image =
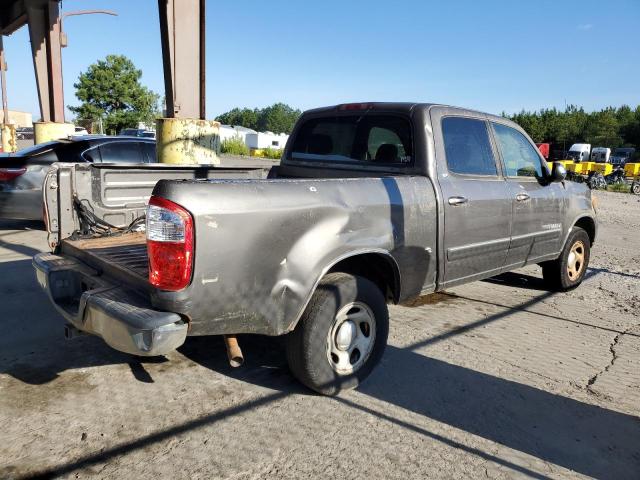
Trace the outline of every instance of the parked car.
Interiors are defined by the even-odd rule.
[[[89,134],[86,128],[79,126],[75,126],[74,129],[74,136],[80,136],[87,135]]]
[[[564,181],[566,172],[560,162],[550,168],[525,131],[507,119],[470,110],[430,104],[376,103],[343,105],[307,111],[299,118],[279,165],[271,168],[266,179],[261,170],[208,167],[132,166],[60,165],[48,174],[44,189],[54,252],[35,255],[34,264],[38,279],[66,321],[69,336],[82,331],[100,336],[115,349],[137,355],[163,355],[182,345],[187,335],[226,335],[231,359],[238,358],[232,336],[242,333],[285,335],[289,368],[301,382],[320,393],[333,395],[364,380],[384,353],[389,326],[387,305],[531,264],[539,264],[549,290],[570,290],[583,281],[597,230],[591,194],[586,185]],[[146,214],[146,234],[135,232]],[[76,204],[75,214],[65,206]],[[62,182],[71,175],[76,182]]]
[[[130,129],[122,129],[118,136],[131,136],[145,138],[151,138],[156,139],[156,134],[154,131],[142,129],[128,128]]]
[[[33,139],[34,137],[34,131],[33,127],[20,127],[16,128],[16,138],[20,140]]]
[[[620,165],[624,166],[625,164],[630,162],[633,160],[636,150],[635,148],[629,147],[619,147],[621,148],[616,148],[610,158],[610,162],[615,165]]]
[[[155,140],[129,137],[83,136],[74,136],[68,138],[36,145],[21,150],[15,153],[0,153],[0,218],[35,220],[42,219],[43,208],[42,203],[42,185],[45,175],[53,162],[141,163],[152,163],[156,161]]]

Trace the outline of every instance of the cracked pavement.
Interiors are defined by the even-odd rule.
[[[190,338],[184,346],[165,358],[142,359],[115,352],[94,336],[65,341],[62,334],[63,324],[36,283],[29,257],[46,248],[46,235],[33,223],[0,221],[0,293],[2,302],[0,353],[0,478],[56,477],[69,478],[371,478],[638,478],[640,455],[640,196],[598,192],[600,229],[587,277],[582,287],[565,294],[546,293],[536,266],[392,307],[389,346],[380,365],[359,389],[335,398],[320,397],[299,386],[288,373],[280,339],[246,336],[239,337],[247,362],[240,370],[228,367],[221,338]]]

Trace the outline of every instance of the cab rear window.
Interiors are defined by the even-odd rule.
[[[411,164],[413,157],[413,145],[410,121],[400,116],[365,113],[358,115],[344,115],[309,119],[299,128],[288,159],[303,161],[342,162],[357,162],[377,164]]]

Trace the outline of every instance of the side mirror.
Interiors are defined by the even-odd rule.
[[[566,179],[567,173],[566,169],[563,164],[558,162],[554,162],[552,168],[550,179],[551,182],[562,182]]]

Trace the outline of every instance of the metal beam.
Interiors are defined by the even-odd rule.
[[[42,120],[46,122],[64,122],[64,102],[60,43],[59,4],[57,0],[49,0],[45,2],[34,0],[25,0],[25,6],[27,13],[32,53]]]
[[[9,124],[8,106],[6,84],[6,78],[5,74],[7,67],[6,63],[5,58],[2,35],[0,35],[0,79],[2,99],[3,124]]]
[[[165,93],[167,116],[171,118],[184,118],[205,119],[205,0],[158,0],[165,84]]]

